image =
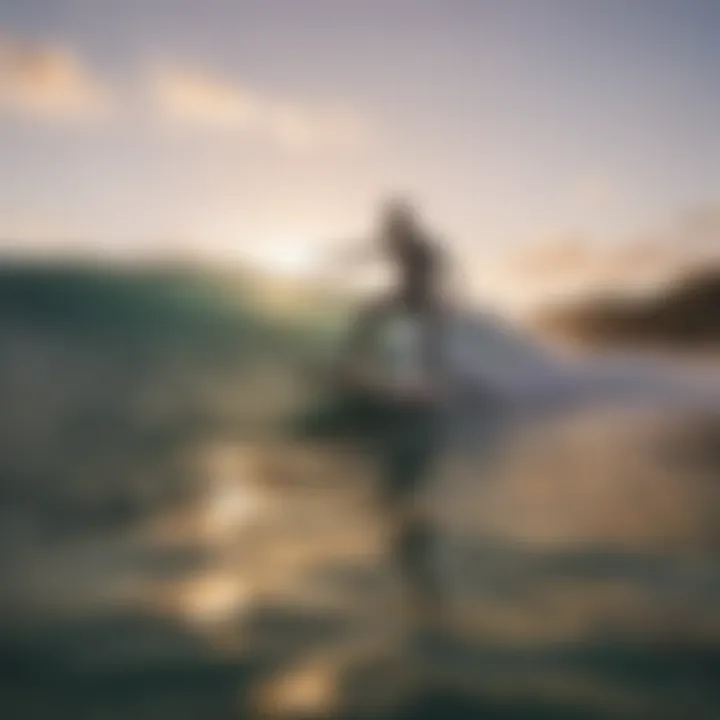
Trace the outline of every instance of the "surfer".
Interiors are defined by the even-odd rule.
[[[421,613],[436,608],[439,587],[432,567],[433,525],[418,500],[431,476],[440,447],[443,409],[448,391],[444,352],[446,344],[446,322],[440,287],[442,258],[438,247],[430,241],[422,229],[415,211],[407,203],[394,201],[388,204],[383,213],[380,236],[381,248],[393,263],[397,273],[396,282],[389,294],[373,301],[358,313],[352,325],[336,379],[343,393],[353,398],[352,405],[364,419],[368,451],[380,472],[381,503],[390,520],[392,561],[415,609]]]

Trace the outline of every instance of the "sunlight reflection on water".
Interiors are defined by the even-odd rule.
[[[688,417],[604,412],[572,417],[517,438],[506,458],[491,470],[468,460],[448,464],[428,498],[443,531],[438,555],[448,596],[448,627],[462,647],[429,660],[432,675],[465,686],[480,673],[485,694],[525,684],[527,692],[562,702],[615,703],[623,711],[663,706],[659,689],[609,677],[574,657],[606,642],[619,653],[629,643],[643,642],[673,663],[675,648],[711,648],[720,641],[720,582],[715,563],[717,536],[712,519],[718,506],[709,478],[717,476],[706,447],[696,444],[714,420]],[[210,437],[185,450],[199,489],[186,503],[154,512],[145,523],[122,535],[91,535],[48,554],[53,573],[36,564],[31,592],[44,603],[35,606],[48,622],[55,601],[76,595],[77,615],[108,611],[110,628],[114,610],[150,615],[158,625],[174,620],[179,624],[152,652],[178,655],[172,644],[187,631],[198,642],[197,657],[271,657],[284,659],[254,687],[253,701],[271,716],[332,714],[344,698],[364,643],[375,642],[374,658],[395,650],[395,659],[371,679],[356,680],[379,697],[401,691],[407,659],[395,589],[397,581],[383,553],[384,533],[367,470],[350,458],[332,451]],[[139,663],[144,640],[127,634],[121,651]],[[698,675],[698,691],[709,692]]]

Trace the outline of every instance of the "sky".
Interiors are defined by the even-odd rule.
[[[720,2],[703,0],[203,0],[0,0],[0,251],[25,254],[91,253],[106,257],[211,257],[225,262],[253,255],[289,268],[304,268],[321,249],[365,237],[371,232],[378,202],[389,193],[407,196],[417,204],[427,222],[487,288],[515,297],[577,284],[614,283],[654,266],[665,268],[703,251],[720,237],[720,43]]]

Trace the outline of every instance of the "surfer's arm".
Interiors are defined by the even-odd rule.
[[[374,350],[378,327],[387,308],[385,301],[379,301],[368,306],[359,312],[352,322],[338,363],[335,378],[341,389],[366,394],[386,397],[394,391],[382,373],[378,373]]]

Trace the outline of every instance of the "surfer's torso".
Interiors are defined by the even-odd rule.
[[[395,298],[390,298],[370,306],[359,318],[351,343],[350,353],[350,363],[366,377],[372,377],[380,387],[385,388],[390,399],[394,390],[400,391],[413,387],[432,387],[439,383],[442,370],[444,350],[444,339],[441,316],[438,308],[430,305],[413,306]]]

